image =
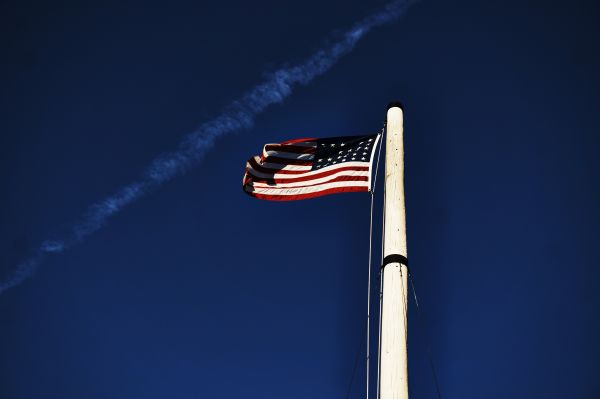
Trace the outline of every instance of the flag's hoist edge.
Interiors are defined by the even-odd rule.
[[[367,192],[371,190],[371,185],[374,156],[380,139],[379,135],[341,137],[337,138],[306,138],[290,140],[280,143],[268,144],[264,146],[262,156],[254,156],[248,160],[243,180],[243,189],[248,195],[261,199],[275,201],[287,201],[307,199],[338,193],[349,192]],[[330,142],[353,140],[370,140],[374,141],[371,148],[368,161],[347,161],[335,164],[320,164],[315,160],[318,144],[324,141]]]

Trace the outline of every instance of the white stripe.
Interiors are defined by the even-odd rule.
[[[286,188],[279,189],[275,188],[263,188],[261,187],[252,189],[251,187],[247,186],[245,188],[247,192],[268,195],[294,195],[314,193],[334,188],[347,187],[369,187],[368,182],[360,181],[361,182],[344,181],[340,182],[329,183],[310,187]]]
[[[314,154],[302,153],[298,153],[279,151],[269,151],[263,150],[263,157],[267,159],[270,157],[276,157],[290,159],[307,160],[311,160],[314,158]]]
[[[263,164],[260,166],[271,169],[275,172],[282,170],[306,170],[306,173],[291,174],[277,173],[269,174],[258,171],[252,167],[250,163],[247,163],[246,167],[254,176],[264,178],[272,178],[285,179],[309,176],[341,168],[352,167],[368,167],[370,162],[346,162],[329,166],[315,170],[309,170],[313,167],[307,166],[301,166],[305,169],[293,169],[287,166],[292,166],[286,164],[284,168],[273,166],[276,165],[284,166],[285,165],[268,163]],[[255,159],[260,165],[260,158],[255,157]]]
[[[369,171],[341,171],[334,174],[320,178],[309,180],[297,182],[287,183],[277,183],[276,187],[282,188],[299,187],[318,184],[327,182],[341,176],[369,176]],[[257,187],[272,188],[274,184],[270,184],[261,182],[252,182],[253,187]]]
[[[309,171],[312,169],[312,165],[294,165],[274,163],[267,162],[263,163],[260,156],[254,156],[254,161],[258,164],[264,168],[271,169],[275,171],[287,170],[304,171]],[[249,163],[247,163],[247,168],[251,167]]]

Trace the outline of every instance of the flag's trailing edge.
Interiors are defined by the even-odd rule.
[[[243,188],[246,193],[256,198],[275,201],[286,201],[307,199],[331,194],[347,192],[366,192],[371,190],[371,175],[375,151],[381,135],[368,135],[325,138],[305,138],[265,145],[261,156],[255,156],[248,160],[243,180]]]

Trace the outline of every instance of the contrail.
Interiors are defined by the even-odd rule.
[[[417,0],[396,0],[390,2],[379,11],[363,19],[343,34],[339,40],[319,50],[303,62],[294,66],[282,68],[268,75],[265,81],[257,85],[227,107],[220,116],[203,124],[195,131],[183,137],[175,151],[162,154],[153,160],[139,179],[123,187],[112,195],[89,206],[79,222],[75,223],[63,238],[43,241],[31,257],[18,265],[11,276],[7,280],[0,283],[0,294],[10,288],[18,285],[31,276],[48,255],[61,253],[79,243],[88,236],[103,227],[109,218],[127,206],[198,164],[209,150],[213,147],[217,138],[234,131],[250,128],[254,122],[254,118],[272,104],[280,103],[291,94],[297,85],[306,85],[316,77],[328,71],[342,56],[351,52],[359,40],[374,28],[391,22],[399,18]]]

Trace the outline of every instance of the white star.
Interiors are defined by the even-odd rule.
[[[322,162],[323,160],[324,159],[319,159],[318,162]]]
[[[342,148],[344,145],[345,147],[345,143],[341,143]]]
[[[333,143],[329,145],[332,147],[335,147],[335,144]]]
[[[336,158],[340,159],[342,156],[341,155]]]
[[[355,160],[357,158],[353,157],[352,156],[352,160]]]
[[[329,161],[330,161],[333,159],[331,158],[326,159]]]
[[[373,141],[372,137],[371,139],[367,140],[370,142]]]
[[[361,158],[363,161],[367,159],[364,157]]]

